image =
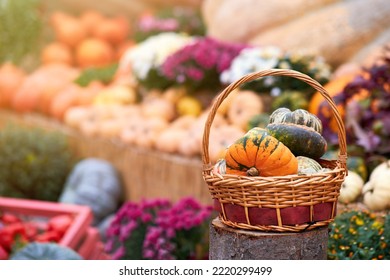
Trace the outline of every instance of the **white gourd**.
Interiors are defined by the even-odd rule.
[[[390,161],[381,164],[375,168],[371,174],[368,182],[364,186],[362,191],[364,196],[363,198],[363,202],[370,210],[377,211],[381,211],[390,208]]]
[[[353,171],[349,170],[344,182],[341,186],[339,199],[339,203],[340,202],[345,204],[353,202],[361,195],[364,184],[364,182],[360,175]]]

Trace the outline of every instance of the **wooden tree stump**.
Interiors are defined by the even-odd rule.
[[[237,229],[224,225],[219,218],[215,218],[210,225],[210,240],[209,259],[212,260],[327,260],[328,231],[328,227],[322,227],[315,229],[297,233],[278,233],[253,231]]]

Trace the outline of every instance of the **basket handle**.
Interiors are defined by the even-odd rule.
[[[202,146],[202,159],[204,167],[204,170],[209,170],[211,166],[209,154],[209,143],[210,129],[215,116],[220,105],[230,93],[244,83],[252,81],[265,76],[289,76],[300,80],[306,83],[319,92],[324,97],[331,107],[333,115],[335,118],[337,125],[337,129],[339,144],[339,153],[338,157],[342,167],[345,168],[347,159],[346,136],[345,127],[336,105],[327,91],[323,88],[321,84],[307,75],[294,70],[286,69],[271,69],[251,73],[244,76],[226,87],[217,97],[211,108],[211,109],[205,123]]]

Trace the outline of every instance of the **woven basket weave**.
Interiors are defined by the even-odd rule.
[[[326,226],[333,221],[336,214],[336,208],[341,186],[347,173],[346,164],[346,144],[345,127],[335,104],[325,89],[316,81],[310,77],[294,70],[272,69],[249,74],[231,84],[221,92],[212,106],[205,124],[202,147],[203,177],[209,188],[210,193],[214,201],[214,207],[219,211],[221,221],[228,226],[243,229],[278,232],[296,232]],[[244,83],[261,78],[267,76],[289,76],[303,81],[321,93],[330,106],[338,127],[339,153],[337,160],[319,160],[320,164],[324,167],[329,168],[329,171],[307,175],[296,175],[265,177],[251,177],[228,174],[214,174],[212,170],[214,163],[210,163],[209,152],[209,139],[211,126],[218,109],[225,98],[235,89]]]

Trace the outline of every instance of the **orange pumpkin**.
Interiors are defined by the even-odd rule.
[[[53,42],[43,47],[41,54],[41,61],[43,64],[56,63],[62,63],[68,65],[72,65],[73,63],[73,55],[72,51],[70,47],[62,43],[58,42]]]
[[[226,173],[244,176],[282,176],[286,175],[297,174],[298,168],[298,162],[296,158],[288,148],[284,144],[268,134],[265,129],[256,127],[248,131],[245,135],[229,146],[225,155],[226,165]]]
[[[72,48],[73,48],[77,45],[83,40],[87,37],[87,31],[80,19],[76,17],[70,15],[63,12],[57,11],[52,14],[50,20],[51,20],[51,24],[54,30],[55,36],[57,41],[62,43]]]
[[[49,64],[47,65],[43,65],[37,69],[35,71],[25,78],[15,94],[12,101],[12,107],[19,112],[30,112],[36,110],[48,115],[52,98],[57,95],[59,91],[68,86],[78,75],[78,70],[62,64]]]
[[[10,107],[13,96],[22,83],[26,75],[24,71],[11,63],[4,63],[0,68],[0,107]]]
[[[329,105],[322,96],[320,92],[316,92],[311,99],[308,110],[311,113],[315,115],[321,115],[329,119],[330,119],[329,126],[334,132],[338,132],[337,123],[333,115],[332,110]],[[345,87],[356,77],[359,75],[365,75],[361,72],[350,72],[345,74],[338,76],[330,81],[324,85],[324,89],[328,92],[331,97],[333,97],[342,92]],[[362,89],[359,94],[355,95],[354,98],[356,100],[362,100],[368,97],[370,93],[366,90]],[[338,104],[337,108],[342,118],[344,118],[345,114],[345,108],[342,104]]]
[[[102,67],[108,65],[114,61],[115,53],[113,47],[107,42],[103,40],[96,38],[86,38],[77,45],[75,49],[75,56],[77,65],[83,68],[90,67]]]
[[[242,136],[245,132],[240,128],[230,124],[226,124],[220,126],[216,128],[210,132],[209,154],[211,162],[215,162],[224,157],[228,146],[237,139]]]
[[[333,79],[326,84],[324,86],[325,89],[329,94],[332,97],[336,95],[342,91],[347,84],[353,80],[356,75],[355,73],[351,74],[348,74],[340,76],[337,78]],[[320,104],[325,100],[321,94],[320,92],[316,92],[311,99],[310,102],[308,109],[309,112],[316,115],[318,114],[318,109],[320,108]]]
[[[63,120],[64,116],[66,112],[69,108],[74,106],[77,105],[77,99],[81,89],[78,85],[74,84],[71,84],[65,88],[58,93],[53,99],[50,105],[50,115],[59,120]]]
[[[95,10],[89,10],[89,9],[82,12],[79,18],[81,22],[81,23],[86,31],[88,36],[91,36],[93,33],[94,28],[100,24],[105,18],[105,16],[99,12]]]
[[[264,105],[262,100],[260,96],[253,91],[245,90],[241,90],[236,94],[235,94],[227,111],[227,116],[229,121],[234,125],[242,129],[246,129],[249,121],[253,116],[262,113],[264,110]]]
[[[128,21],[126,17],[121,16],[117,16],[112,18],[106,18],[100,21],[95,27],[92,32],[94,37],[101,39],[113,45],[117,45],[125,41],[128,37],[130,33],[130,26]]]

